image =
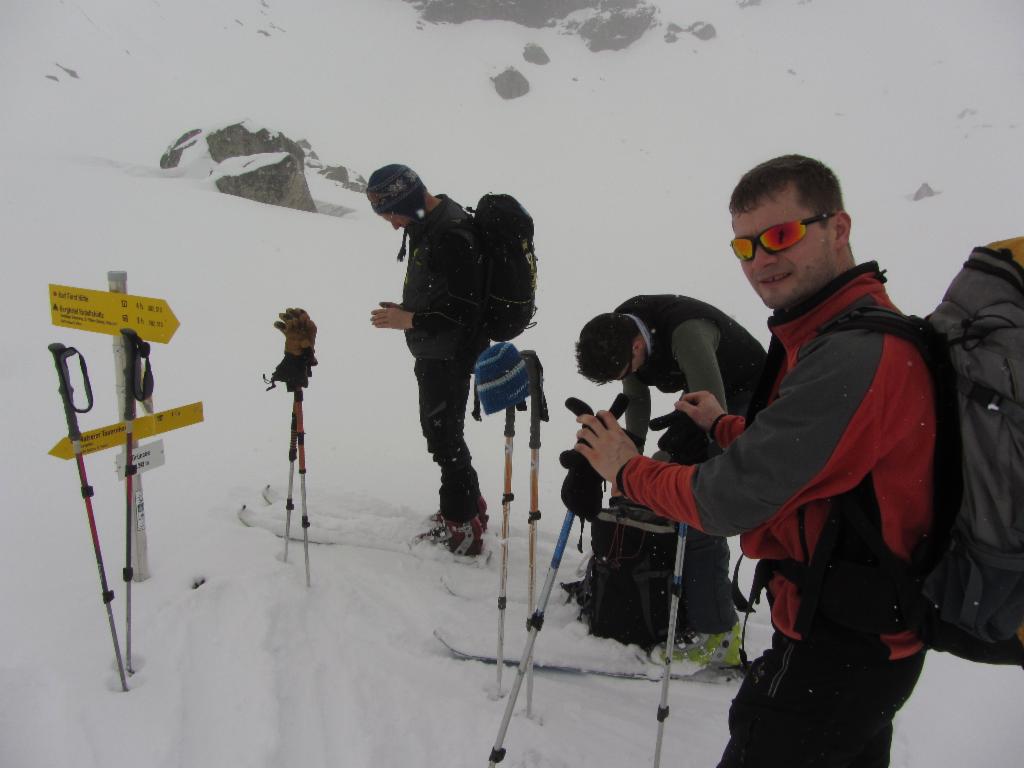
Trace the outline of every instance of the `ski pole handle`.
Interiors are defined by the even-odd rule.
[[[53,356],[59,380],[59,391],[65,412],[69,437],[73,442],[82,439],[78,424],[77,414],[89,412],[93,406],[93,397],[85,359],[75,348],[67,347],[60,343],[53,343],[47,347]],[[68,362],[75,355],[79,358],[80,368],[87,402],[84,408],[80,408],[75,405],[73,397],[74,389],[71,384]]]
[[[540,420],[547,420],[544,406],[543,383],[543,371],[536,353],[531,350],[523,350],[520,354],[526,365],[529,381],[530,407],[530,433],[529,448],[538,450],[541,446],[540,435]]]
[[[135,412],[134,401],[143,402],[152,396],[153,386],[153,376],[149,357],[150,351],[150,344],[142,340],[134,329],[122,328],[120,332],[123,338],[125,349],[125,420],[133,419]]]

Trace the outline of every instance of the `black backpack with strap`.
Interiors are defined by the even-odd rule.
[[[835,500],[810,562],[759,561],[749,599],[744,599],[736,586],[738,563],[734,576],[734,598],[738,608],[748,613],[776,571],[800,587],[802,600],[794,628],[804,637],[812,635],[818,615],[841,627],[878,635],[914,630],[927,647],[978,662],[1024,666],[1024,588],[1024,509],[1019,502],[1024,490],[1024,412],[1019,377],[1024,368],[1024,241],[1018,238],[1007,248],[976,248],[937,309],[926,319],[905,316],[881,307],[860,307],[822,326],[820,334],[864,329],[898,336],[917,344],[934,377],[937,406],[933,529],[906,563],[884,544],[870,474],[853,490]]]
[[[484,282],[482,324],[487,337],[494,341],[509,341],[533,325],[532,320],[536,312],[537,260],[533,245],[534,229],[533,219],[523,206],[512,195],[488,193],[481,197],[475,208],[468,209],[473,215],[473,227],[482,256]]]

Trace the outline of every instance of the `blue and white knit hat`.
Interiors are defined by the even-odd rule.
[[[524,362],[517,348],[509,342],[502,342],[491,346],[479,356],[474,369],[478,398],[485,413],[489,415],[506,409],[526,400],[529,394],[529,376]]]
[[[376,214],[392,213],[402,215],[414,220],[422,219],[424,214],[425,188],[417,173],[407,166],[399,164],[393,164],[382,167],[372,173],[368,182],[366,193]]]

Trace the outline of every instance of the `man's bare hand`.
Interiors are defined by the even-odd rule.
[[[371,310],[371,322],[374,327],[379,328],[406,330],[413,328],[413,313],[402,309],[398,304],[391,302],[379,302],[381,308]]]
[[[619,470],[632,458],[640,454],[634,443],[617,422],[613,414],[608,411],[600,411],[595,415],[582,415],[576,418],[581,427],[576,436],[581,441],[575,447],[590,463],[595,470],[607,481],[614,484]]]
[[[724,409],[713,394],[707,391],[699,391],[685,394],[674,404],[674,408],[690,417],[696,425],[706,432],[710,430],[712,424],[717,417],[725,413]]]

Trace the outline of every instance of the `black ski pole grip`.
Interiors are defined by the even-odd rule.
[[[529,448],[538,450],[541,446],[540,435],[540,422],[547,419],[544,405],[543,384],[543,374],[539,359],[535,352],[531,350],[521,350],[520,355],[526,366],[528,374],[530,399],[530,431]]]
[[[120,332],[124,338],[125,350],[126,420],[132,417],[128,412],[128,398],[142,402],[152,397],[153,385],[153,377],[149,355],[151,347],[149,343],[142,340],[134,329],[122,328]]]
[[[85,360],[75,348],[70,348],[60,343],[54,343],[47,346],[53,356],[59,380],[59,391],[65,412],[70,440],[80,440],[81,434],[78,425],[77,414],[90,412],[93,405],[93,396]],[[79,358],[80,366],[87,402],[85,408],[79,408],[75,405],[73,397],[74,390],[71,384],[68,360],[77,355]]]

